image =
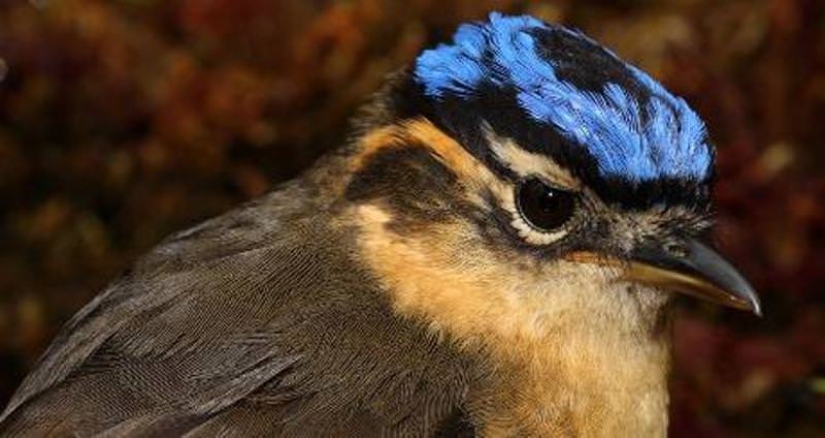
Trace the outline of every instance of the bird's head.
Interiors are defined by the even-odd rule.
[[[648,327],[655,325],[672,292],[681,292],[759,314],[759,300],[744,278],[700,239],[710,224],[710,191],[715,153],[708,140],[704,123],[683,99],[674,96],[648,75],[625,62],[581,33],[525,16],[513,17],[492,14],[487,22],[461,25],[451,42],[426,51],[377,99],[353,148],[345,196],[356,205],[363,256],[391,293],[400,312],[423,315],[436,326],[452,332],[484,332],[482,321],[522,335],[550,331],[565,320],[581,324],[621,320]]]

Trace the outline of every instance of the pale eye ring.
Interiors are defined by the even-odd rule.
[[[576,195],[571,192],[553,187],[536,178],[531,178],[521,181],[517,186],[515,196],[518,213],[529,225],[539,231],[546,233],[551,233],[559,229],[570,220],[574,213],[576,206]]]

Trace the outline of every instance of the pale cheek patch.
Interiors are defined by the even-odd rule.
[[[519,269],[515,262],[509,263],[486,253],[482,245],[472,234],[472,227],[467,224],[459,223],[433,225],[423,232],[404,236],[397,235],[387,226],[392,220],[390,215],[376,205],[357,206],[356,216],[362,231],[362,256],[390,293],[397,311],[405,315],[420,316],[434,327],[449,333],[452,337],[466,341],[493,334],[510,333],[505,337],[518,338],[535,335],[535,315],[529,315],[538,309],[525,303],[540,296],[536,291],[544,288],[536,284],[528,288],[523,276],[510,271]],[[515,280],[523,284],[509,284]]]
[[[391,295],[400,314],[424,316],[460,339],[540,339],[556,326],[590,324],[580,315],[593,315],[598,318],[612,318],[625,303],[616,306],[618,297],[609,288],[619,274],[617,270],[594,264],[558,260],[541,262],[529,257],[522,259],[507,258],[491,252],[474,233],[472,225],[458,222],[435,224],[424,230],[399,235],[388,226],[393,220],[392,215],[379,206],[366,204],[356,207],[355,216],[360,228],[361,256]]]

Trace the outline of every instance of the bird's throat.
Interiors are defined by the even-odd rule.
[[[473,410],[483,414],[483,436],[665,436],[667,424],[667,376],[669,352],[664,340],[644,340],[620,334],[621,327],[614,332],[557,332],[540,341],[514,340],[507,342],[489,339],[497,345],[488,345],[491,360],[497,371],[488,375],[489,382],[478,386],[482,390],[470,397],[474,403],[494,407],[488,410],[481,407]]]

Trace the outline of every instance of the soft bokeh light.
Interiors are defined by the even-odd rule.
[[[423,47],[445,39],[461,21],[483,18],[489,11],[524,12],[578,27],[648,71],[689,102],[706,119],[718,151],[716,199],[718,224],[713,239],[761,292],[765,317],[761,319],[685,299],[675,321],[672,436],[825,436],[825,207],[825,8],[825,2],[805,0],[637,0],[525,1],[503,0],[410,1],[372,0],[5,0],[0,2],[0,148],[0,403],[4,403],[63,323],[140,255],[167,235],[258,196],[307,167],[315,158],[343,142],[350,114],[394,71],[409,63]]]

